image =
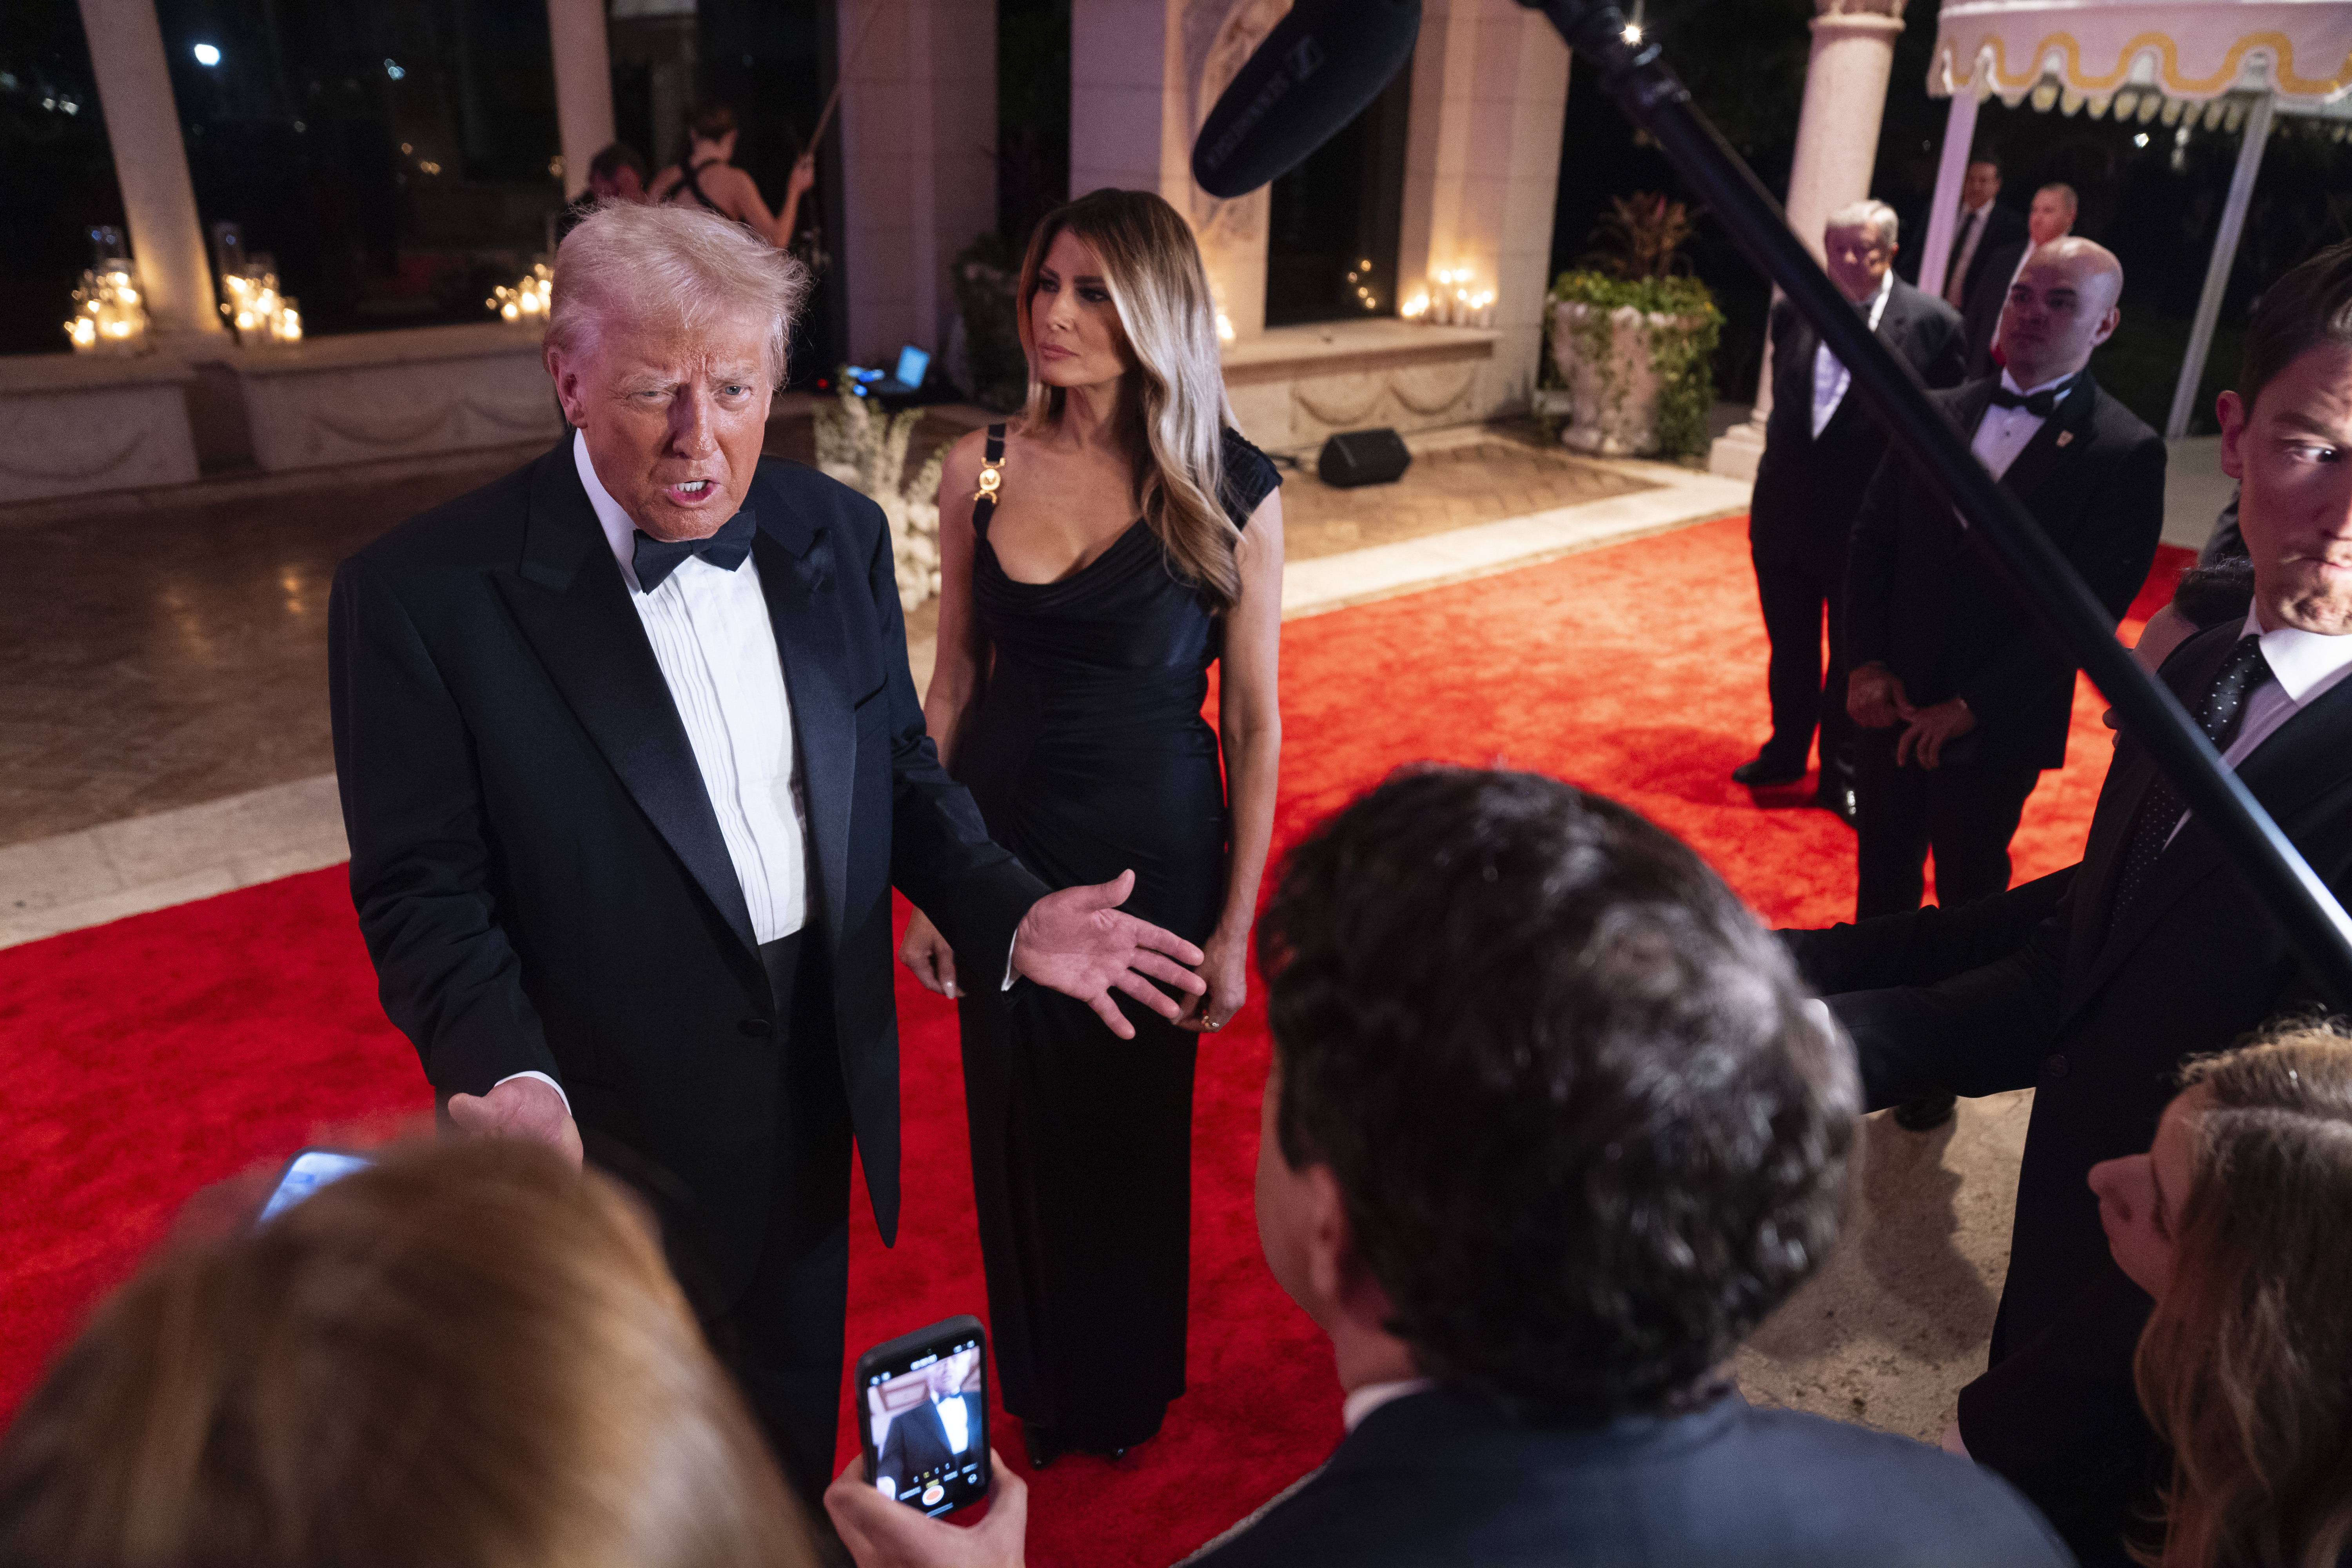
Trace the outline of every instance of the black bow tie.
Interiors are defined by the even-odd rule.
[[[2006,385],[1996,385],[1991,395],[1992,406],[2011,409],[2022,408],[2036,417],[2047,418],[2073,388],[2076,378],[2070,377],[2055,385],[2028,395],[2011,392]]]
[[[733,572],[749,554],[756,523],[753,509],[745,507],[708,538],[678,541],[659,541],[640,531],[635,531],[632,563],[642,591],[649,595],[688,556],[697,557],[723,571]]]

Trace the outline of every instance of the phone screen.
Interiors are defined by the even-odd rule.
[[[257,1226],[267,1223],[322,1187],[373,1163],[366,1157],[316,1149],[299,1152],[289,1163],[277,1185],[255,1222]]]
[[[926,1341],[919,1335],[891,1342],[861,1358],[858,1367],[869,1476],[882,1494],[937,1516],[984,1499],[990,1484],[983,1341],[977,1321],[966,1318],[938,1326],[943,1331]]]

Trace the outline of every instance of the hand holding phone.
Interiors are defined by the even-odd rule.
[[[984,1331],[977,1318],[960,1315],[874,1348],[859,1358],[856,1372],[866,1479],[878,1495],[936,1516],[950,1512],[987,1496],[989,1451]]]
[[[867,1478],[865,1457],[851,1459],[824,1496],[826,1510],[858,1568],[1024,1568],[1027,1497],[1025,1483],[992,1450],[988,1456],[993,1480],[986,1519],[970,1527],[934,1518],[885,1499]]]

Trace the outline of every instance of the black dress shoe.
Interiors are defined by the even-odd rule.
[[[1801,758],[1792,764],[1764,753],[1734,769],[1730,776],[1734,783],[1749,787],[1768,786],[1796,782],[1805,776],[1805,765]]]
[[[1910,1100],[1897,1104],[1893,1110],[1893,1119],[1898,1126],[1911,1131],[1921,1132],[1931,1131],[1952,1120],[1956,1112],[1956,1096],[1945,1095]]]
[[[1042,1471],[1065,1451],[1049,1428],[1039,1423],[1024,1421],[1022,1425],[1024,1443],[1032,1471]]]
[[[1830,812],[1850,828],[1856,828],[1858,818],[1858,801],[1852,782],[1833,780],[1818,791],[1815,799],[1816,805]]]

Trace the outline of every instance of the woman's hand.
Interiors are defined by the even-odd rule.
[[[798,196],[813,187],[816,180],[816,170],[813,153],[803,154],[793,165],[788,178],[787,192],[789,196]]]
[[[1242,1006],[1247,996],[1248,930],[1231,935],[1221,926],[1203,945],[1204,959],[1195,971],[1208,983],[1208,990],[1192,1003],[1177,1021],[1178,1026],[1195,1032],[1213,1032],[1223,1027]]]
[[[961,995],[956,982],[954,954],[949,942],[920,910],[915,910],[905,939],[898,949],[898,957],[926,989],[951,1000]]]

